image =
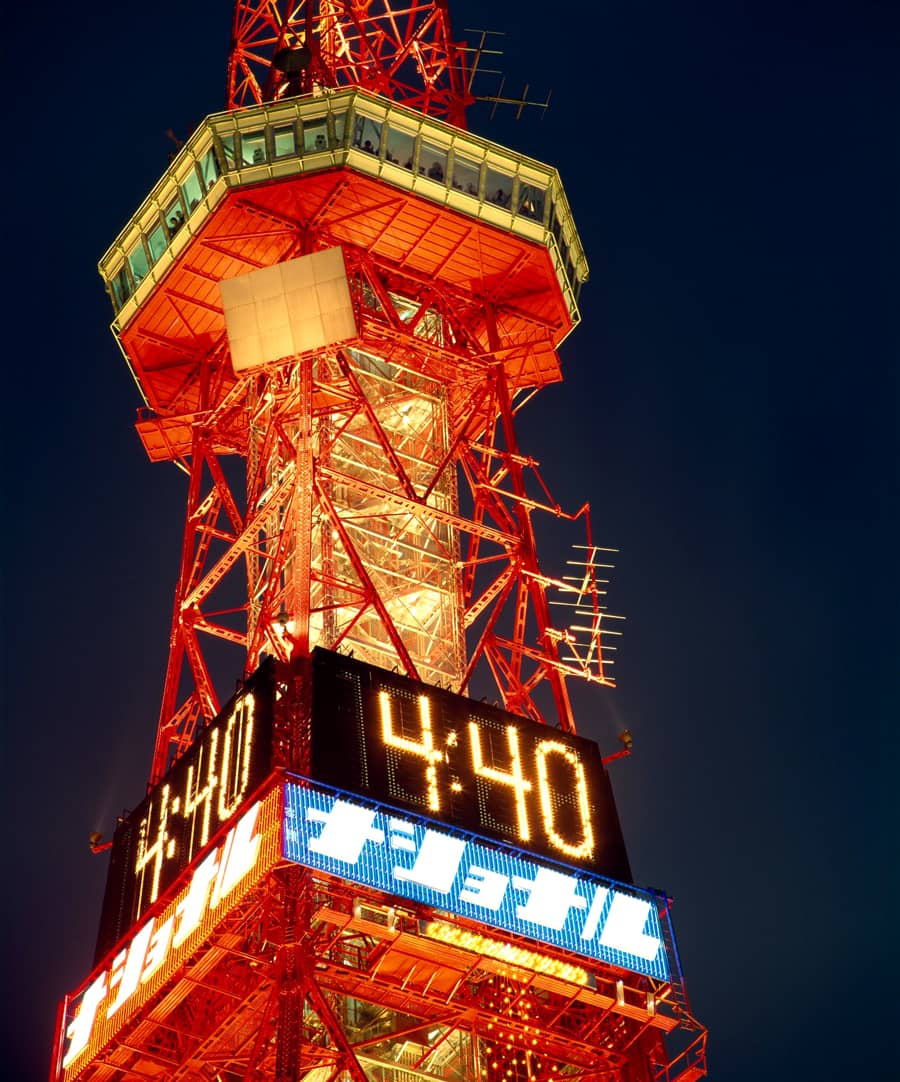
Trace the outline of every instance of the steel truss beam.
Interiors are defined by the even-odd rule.
[[[595,968],[591,984],[578,984],[428,939],[421,931],[434,916],[425,908],[395,908],[387,897],[317,876],[295,865],[279,867],[228,914],[223,925],[186,963],[81,1076],[90,1082],[149,1077],[184,1080],[219,1076],[222,1082],[274,1078],[282,1082],[344,1079],[348,1082],[478,1082],[486,1077],[553,1082],[561,1074],[578,1082],[623,1082],[652,1077],[653,1082],[690,1082],[705,1070],[705,1033],[687,1012],[677,987],[608,967]],[[691,1042],[682,1052],[668,1053],[666,1037],[679,1032]],[[546,962],[578,960],[543,946]],[[654,1075],[637,1073],[649,1061]],[[517,1071],[528,1056],[529,1073]]]
[[[408,675],[465,691],[484,662],[508,710],[574,729],[565,681],[570,675],[610,684],[602,665],[599,593],[592,568],[579,588],[544,574],[538,561],[532,517],[544,512],[573,521],[584,518],[590,545],[589,508],[568,515],[553,501],[533,459],[521,454],[515,432],[515,406],[506,366],[493,355],[458,344],[466,340],[454,293],[433,282],[427,289],[360,253],[351,253],[352,285],[364,333],[350,346],[297,358],[240,380],[221,396],[222,344],[201,365],[201,386],[215,407],[191,414],[192,452],[181,460],[189,475],[185,528],[152,780],[156,781],[191,742],[197,725],[217,714],[216,671],[207,643],[234,644],[244,652],[240,667],[251,672],[264,652],[284,660],[306,655],[316,642],[333,649],[351,645],[376,664],[397,664]],[[567,591],[590,615],[590,626],[578,634],[553,627],[547,591]],[[221,449],[235,444],[247,463],[242,494]],[[549,687],[554,717],[538,699],[541,686]],[[484,308],[478,320],[491,326],[491,312]]]
[[[451,40],[448,11],[444,0],[408,0],[401,5],[375,0],[360,3],[355,0],[302,0],[298,5],[275,0],[238,0],[235,7],[227,80],[227,108],[232,109],[256,105],[290,95],[310,93],[319,88],[359,86],[460,126],[465,127],[465,107],[473,101],[469,92],[464,47]],[[294,65],[278,59],[291,55],[297,59]]]

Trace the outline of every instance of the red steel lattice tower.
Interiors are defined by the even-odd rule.
[[[274,766],[305,773],[309,659],[316,646],[464,695],[479,667],[491,674],[504,710],[572,733],[575,727],[565,681],[573,676],[609,685],[601,644],[606,627],[587,505],[569,516],[556,505],[515,435],[516,412],[541,386],[561,379],[557,349],[578,320],[577,297],[588,268],[557,171],[466,131],[471,82],[465,47],[453,41],[444,0],[321,0],[298,4],[237,0],[228,68],[226,110],[200,124],[100,264],[116,312],[113,328],[145,402],[136,428],[152,461],[174,461],[188,476],[188,499],[151,786],[161,782],[219,714],[218,673],[250,675],[272,657],[279,679],[274,725]],[[679,978],[655,983],[608,968],[584,983],[535,976],[535,968],[490,962],[448,932],[442,944],[416,936],[421,914],[278,865],[274,835],[264,834],[259,850],[268,862],[242,899],[179,946],[178,965],[112,1038],[86,1037],[65,1007],[53,1077],[255,1079],[427,1082],[436,1079],[542,1082],[559,1073],[599,1079],[696,1078],[704,1073],[704,1034],[690,1018]],[[538,563],[531,516],[541,511],[585,522],[578,578],[553,581]],[[103,1025],[113,1026],[133,955],[124,950],[78,1001],[120,993]],[[145,975],[166,914],[154,886],[156,932],[142,946]],[[575,626],[556,628],[551,619],[551,596],[578,612]],[[665,1036],[691,1033],[679,1057],[666,1051]],[[183,898],[170,921],[184,923],[191,904]],[[550,952],[556,975],[569,963]]]

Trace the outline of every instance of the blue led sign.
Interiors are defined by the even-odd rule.
[[[450,831],[426,819],[370,801],[305,784],[285,783],[284,858],[322,872],[435,908],[586,957],[666,981],[671,973],[657,911],[662,899],[647,891],[622,886],[608,879],[536,860],[529,855],[494,846],[472,835]]]

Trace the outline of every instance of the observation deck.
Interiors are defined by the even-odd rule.
[[[356,88],[209,116],[196,130],[99,263],[115,312],[113,326],[147,406],[159,417],[185,418],[222,400],[236,380],[226,362],[203,403],[193,374],[200,359],[226,352],[225,327],[217,282],[306,253],[323,244],[342,245],[352,277],[355,260],[373,259],[395,272],[398,294],[410,282],[442,292],[444,306],[466,311],[478,353],[503,361],[515,390],[559,380],[557,348],[579,319],[577,297],[589,271],[557,170],[471,134]],[[453,365],[454,343],[443,336],[444,363]],[[171,454],[148,446],[152,458]]]

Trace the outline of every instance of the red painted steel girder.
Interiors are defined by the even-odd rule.
[[[586,505],[573,516],[554,506],[542,507],[526,494],[526,475],[538,476],[535,464],[517,453],[508,377],[502,364],[489,372],[474,369],[468,386],[460,386],[453,441],[445,457],[428,465],[430,481],[414,491],[397,456],[384,455],[377,477],[348,472],[330,460],[330,444],[321,440],[315,454],[308,457],[309,479],[298,485],[295,464],[307,460],[287,433],[296,416],[296,398],[285,397],[283,414],[274,409],[261,436],[260,460],[270,459],[280,444],[285,464],[276,487],[268,486],[264,472],[249,476],[247,494],[234,495],[214,447],[227,438],[227,420],[260,377],[246,374],[220,406],[192,426],[193,444],[179,456],[190,477],[181,566],[175,594],[169,656],[152,775],[156,781],[191,742],[197,726],[220,709],[205,649],[212,639],[234,643],[244,652],[240,661],[249,671],[262,651],[283,658],[308,652],[308,623],[328,612],[312,600],[315,594],[357,615],[328,645],[337,649],[361,618],[375,618],[408,676],[420,676],[391,615],[392,593],[375,585],[346,520],[328,494],[339,485],[379,508],[382,519],[452,529],[462,542],[458,605],[468,635],[467,668],[455,689],[464,693],[480,661],[488,662],[505,707],[540,721],[555,721],[565,729],[575,728],[565,682],[570,675],[611,684],[603,670],[598,637],[582,636],[580,656],[569,632],[554,630],[547,604],[547,589],[566,587],[541,573],[531,525],[532,512],[543,509],[560,518],[585,518],[590,543],[589,511]],[[331,418],[335,442],[349,423],[363,419],[371,446],[390,447],[389,438],[340,352],[332,359],[320,358],[312,372],[307,401]],[[334,578],[323,565],[310,569],[308,552],[303,558],[306,577],[292,607],[295,628],[288,635],[277,626],[288,599],[286,579],[298,551],[284,522],[291,521],[301,497],[310,500],[302,521],[316,516],[321,534],[344,553],[355,577]],[[430,497],[436,486],[451,482],[460,462],[469,485],[470,512],[434,504]],[[427,367],[429,351],[419,339],[414,347],[405,343],[404,363]],[[535,694],[542,685],[550,688],[556,719],[547,716]],[[235,575],[244,598],[254,597],[255,613],[251,620],[247,601],[232,603]],[[260,562],[269,567],[264,593],[248,589],[257,581]],[[596,605],[596,584],[584,591],[584,603]],[[278,381],[270,377],[268,394],[281,399]],[[593,618],[599,632],[601,613]]]
[[[357,86],[464,128],[466,108],[474,100],[469,92],[465,46],[452,40],[446,0],[302,0],[295,5],[283,0],[238,0],[235,9],[227,76],[227,108],[238,109],[320,89]]]
[[[573,325],[546,247],[379,182],[349,169],[334,169],[230,192],[121,332],[121,340],[149,406],[169,419],[150,456],[167,458],[166,439],[184,447],[190,429],[174,420],[217,407],[235,383],[226,354],[224,321],[218,287],[219,281],[290,259],[315,248],[341,245],[351,267],[376,267],[383,295],[388,289],[423,299],[423,310],[436,306],[453,327],[456,342],[431,351],[448,379],[465,379],[475,367],[504,361],[514,391],[560,380],[556,348]],[[371,332],[415,342],[415,326],[393,317],[390,305],[382,305],[380,320],[363,311],[362,317],[383,324]],[[208,361],[209,382],[202,384],[196,376],[203,361]]]
[[[275,869],[225,915],[223,921],[79,1076],[82,1082],[144,1077],[189,1080],[207,1076],[210,1066],[224,1078],[295,1080],[299,1076],[334,1080],[345,1070],[357,1082],[366,1082],[372,1073],[391,1080],[441,1078],[434,1061],[454,1033],[465,1035],[474,1061],[456,1063],[470,1080],[493,1058],[515,1060],[525,1052],[536,1053],[542,1066],[535,1082],[550,1082],[562,1074],[576,1082],[626,1082],[638,1078],[662,1082],[692,1082],[706,1073],[706,1032],[682,1005],[676,987],[593,962],[591,983],[577,984],[552,974],[553,961],[577,965],[578,959],[550,946],[513,940],[511,944],[541,954],[551,972],[530,971],[485,953],[429,938],[422,932],[435,915],[424,906],[396,906],[394,899],[286,864]],[[672,1058],[664,1039],[677,1031],[693,1043]],[[361,1006],[380,1017],[384,1025],[368,1032],[356,1013]],[[440,923],[482,933],[485,929],[442,914]],[[396,1061],[402,1048],[415,1053],[415,1059]]]

